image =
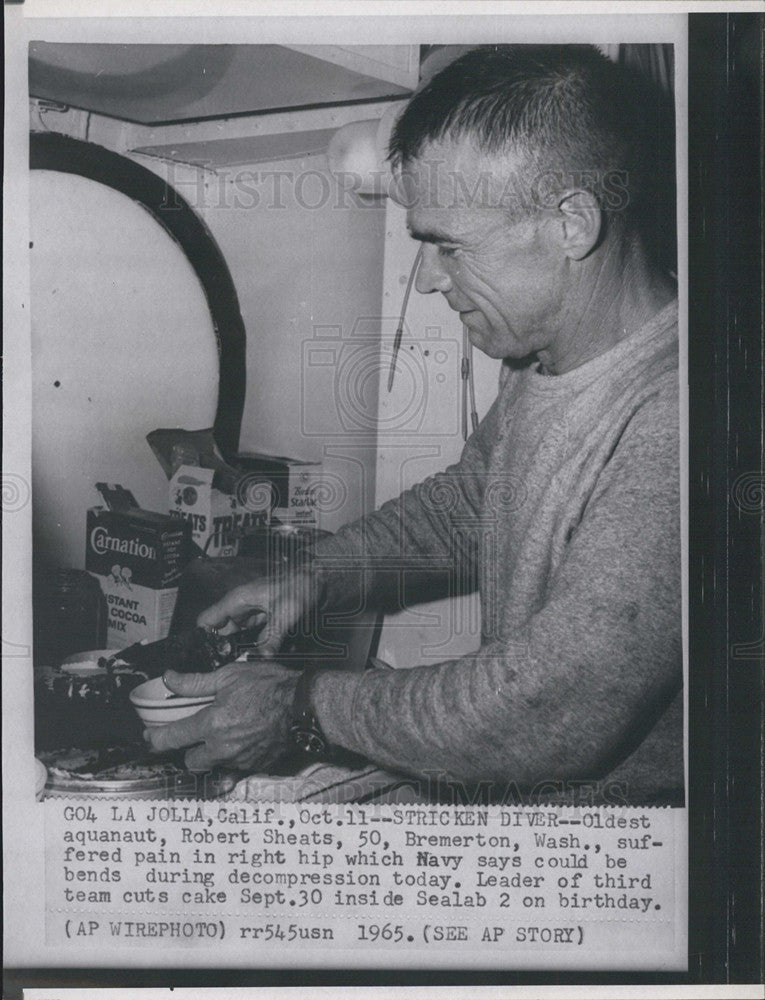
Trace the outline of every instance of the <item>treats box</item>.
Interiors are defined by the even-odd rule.
[[[215,470],[191,465],[181,465],[170,478],[169,507],[172,514],[185,520],[189,525],[192,539],[207,556],[237,556],[242,535],[268,523],[270,518],[271,498],[268,489],[246,488],[247,484],[230,492],[219,489],[214,483]]]

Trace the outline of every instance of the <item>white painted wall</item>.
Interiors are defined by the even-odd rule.
[[[150,215],[124,195],[84,178],[50,171],[33,171],[30,176],[31,304],[33,391],[33,505],[36,555],[58,565],[84,567],[86,508],[102,502],[95,481],[118,482],[131,489],[140,503],[149,509],[166,510],[168,482],[144,436],[158,426],[208,427],[212,424],[217,396],[217,356],[213,328],[203,291],[185,255]]]

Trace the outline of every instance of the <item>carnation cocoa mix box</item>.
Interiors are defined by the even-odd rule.
[[[110,507],[92,507],[87,513],[86,553],[85,568],[98,579],[107,602],[107,644],[109,648],[120,648],[141,640],[153,641],[165,637],[168,633],[178,591],[178,585],[188,552],[189,528],[184,522],[168,514],[140,509],[129,491],[105,484],[96,484]]]

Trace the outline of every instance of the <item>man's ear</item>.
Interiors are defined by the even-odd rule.
[[[600,241],[603,222],[602,211],[595,196],[586,190],[576,189],[565,191],[559,195],[557,201],[557,212],[555,216],[555,238],[566,256],[573,260],[583,260]]]

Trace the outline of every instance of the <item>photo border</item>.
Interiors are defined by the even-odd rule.
[[[430,970],[234,969],[6,969],[6,997],[14,998],[22,987],[276,986],[493,985],[671,985],[761,981],[763,973],[762,934],[762,671],[757,669],[762,657],[762,426],[751,415],[763,413],[762,288],[762,194],[757,160],[762,138],[762,104],[754,129],[747,115],[755,101],[746,97],[752,85],[745,61],[736,57],[736,45],[745,33],[763,25],[763,15],[737,12],[689,14],[689,354],[690,480],[689,589],[690,614],[689,841],[689,972],[594,973]],[[736,486],[744,475],[759,475],[759,507],[755,488],[750,510],[737,496]],[[747,260],[731,253],[731,245],[756,248]],[[760,207],[759,216],[751,201],[752,188]],[[730,321],[738,316],[737,341]],[[762,83],[761,34],[758,66]],[[741,141],[750,129],[750,142]]]

